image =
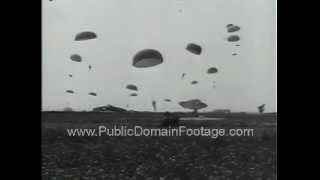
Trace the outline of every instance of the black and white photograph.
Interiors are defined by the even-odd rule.
[[[42,0],[42,25],[41,67],[42,71],[41,140],[41,176],[43,180],[277,180],[277,0],[271,0],[89,0]]]

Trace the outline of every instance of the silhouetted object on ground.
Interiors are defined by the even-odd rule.
[[[185,79],[184,78],[186,74],[187,73],[183,73],[181,77],[181,79]]]
[[[110,105],[105,105],[107,106],[101,106],[93,108],[93,111],[100,112],[126,112],[127,110],[122,108]]]
[[[135,91],[138,91],[138,87],[136,85],[130,84],[126,86],[127,89]]]
[[[97,93],[91,92],[88,94],[92,96],[97,96]]]
[[[259,113],[263,113],[265,109],[265,104],[263,104],[257,107],[259,112]]]
[[[93,39],[97,38],[97,37],[96,33],[89,31],[83,31],[85,32],[81,32],[77,34],[76,33],[75,40],[76,41],[81,41]]]
[[[160,64],[163,63],[163,58],[160,52],[156,50],[152,49],[145,49],[140,51],[134,56],[133,61],[133,66],[139,68],[143,68],[152,67]]]
[[[70,59],[73,61],[77,62],[81,62],[82,61],[82,57],[81,56],[77,54],[74,54],[70,56]]]
[[[232,35],[227,37],[227,41],[232,42],[236,42],[240,40],[240,37],[237,35]]]
[[[198,55],[200,55],[202,51],[202,50],[201,46],[193,43],[191,43],[187,45],[186,50],[187,50],[192,53]]]
[[[74,91],[72,90],[66,90],[67,93],[74,94]]]
[[[234,56],[235,56],[238,54],[236,53],[231,54]]]
[[[233,25],[228,27],[227,26],[227,31],[230,33],[235,32],[240,30],[240,27],[238,26]]]
[[[208,107],[207,106],[207,104],[203,103],[201,100],[197,99],[191,99],[193,100],[183,101],[179,102],[179,105],[183,107],[183,108],[190,109],[194,110],[194,112],[197,116],[198,113],[198,110],[201,109]]]
[[[160,125],[167,127],[178,127],[179,125],[179,117],[177,115],[167,112],[164,113],[164,118],[162,124]]]
[[[92,67],[90,64],[89,67],[88,65],[89,71],[93,68]]]
[[[193,85],[198,83],[198,81],[192,81],[191,84],[193,84]]]
[[[138,96],[138,94],[136,93],[131,93],[130,96]]]
[[[70,77],[73,77],[72,74],[67,75]]]
[[[153,99],[152,104],[153,109],[156,113],[157,110],[156,101],[154,100]]]
[[[237,46],[241,46],[238,44],[234,45]]]
[[[171,101],[170,99],[164,99],[164,101],[168,102],[172,102]]]
[[[213,74],[218,72],[218,69],[214,67],[212,67],[208,69],[207,72],[209,74]]]

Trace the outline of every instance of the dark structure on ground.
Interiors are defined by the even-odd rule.
[[[165,117],[162,123],[162,126],[168,127],[170,126],[174,127],[178,127],[179,125],[179,117],[177,115],[169,113],[170,112],[166,112],[164,115]]]
[[[110,105],[105,105],[107,106],[102,106],[94,108],[93,109],[92,111],[99,112],[126,112],[127,110],[122,108]]]

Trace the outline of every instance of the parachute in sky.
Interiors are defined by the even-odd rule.
[[[164,101],[168,102],[172,102],[171,101],[170,99],[164,99]]]
[[[91,92],[90,91],[89,95],[96,96],[97,96],[97,93]]]
[[[156,50],[152,49],[145,49],[140,51],[134,56],[133,61],[133,66],[137,68],[141,68],[152,67],[160,64],[163,63],[163,58],[160,52]]]
[[[85,32],[81,32],[77,34],[76,33],[75,40],[76,41],[81,41],[93,39],[97,38],[97,37],[96,33],[89,31],[83,31]]]
[[[226,28],[229,28],[233,26],[233,24],[228,24],[227,23]]]
[[[70,59],[73,61],[77,62],[81,62],[82,61],[82,57],[81,56],[77,54],[74,54],[70,56]]]
[[[235,56],[238,54],[236,53],[231,54],[234,56]]]
[[[72,74],[70,74],[67,76],[72,77]]]
[[[92,67],[90,64],[89,67],[88,65],[89,71],[93,68]]]
[[[136,93],[131,93],[130,96],[138,96],[138,94]]]
[[[238,44],[234,45],[237,46],[241,46]]]
[[[209,74],[217,73],[218,71],[218,69],[214,67],[212,67],[208,69],[207,72]]]
[[[197,84],[199,82],[197,81],[192,81],[191,84]]]
[[[257,107],[259,112],[259,113],[263,113],[265,109],[265,104],[263,104]]]
[[[240,36],[236,35],[231,35],[227,37],[227,41],[232,42],[236,42],[240,40]]]
[[[191,43],[187,45],[186,50],[187,50],[192,53],[198,55],[200,55],[202,51],[202,50],[201,46],[193,43]]]
[[[153,110],[156,111],[157,111],[156,101],[154,99],[152,102]]]
[[[126,88],[131,90],[138,91],[138,87],[136,85],[130,84],[126,86]]]
[[[178,104],[184,108],[189,109],[195,110],[193,111],[196,113],[197,113],[199,109],[206,108],[207,106],[207,104],[206,104],[200,100],[198,99],[191,99],[193,100],[183,101],[179,102]]]
[[[238,26],[233,25],[228,27],[227,26],[227,31],[230,33],[235,32],[240,30],[240,27]]]
[[[66,90],[67,93],[74,94],[74,91],[72,90]]]

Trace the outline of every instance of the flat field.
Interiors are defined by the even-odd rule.
[[[178,179],[182,180],[195,179],[210,179],[214,180],[235,179],[247,180],[268,179],[277,179],[276,166],[276,126],[277,118],[275,114],[266,114],[262,115],[254,114],[249,115],[243,114],[200,114],[207,117],[225,118],[219,121],[205,120],[194,120],[182,121],[181,125],[190,128],[198,128],[202,126],[206,128],[241,129],[254,129],[254,136],[221,136],[217,138],[202,136],[187,136],[153,137],[141,136],[137,137],[101,136],[94,137],[84,136],[68,136],[67,128],[94,128],[100,125],[109,127],[118,126],[125,126],[129,128],[137,125],[147,128],[159,128],[163,118],[163,113],[136,112],[120,113],[79,112],[42,112],[42,178],[59,180],[68,179],[91,179],[95,180],[104,179],[166,179]],[[190,113],[179,113],[179,117],[191,117]]]

